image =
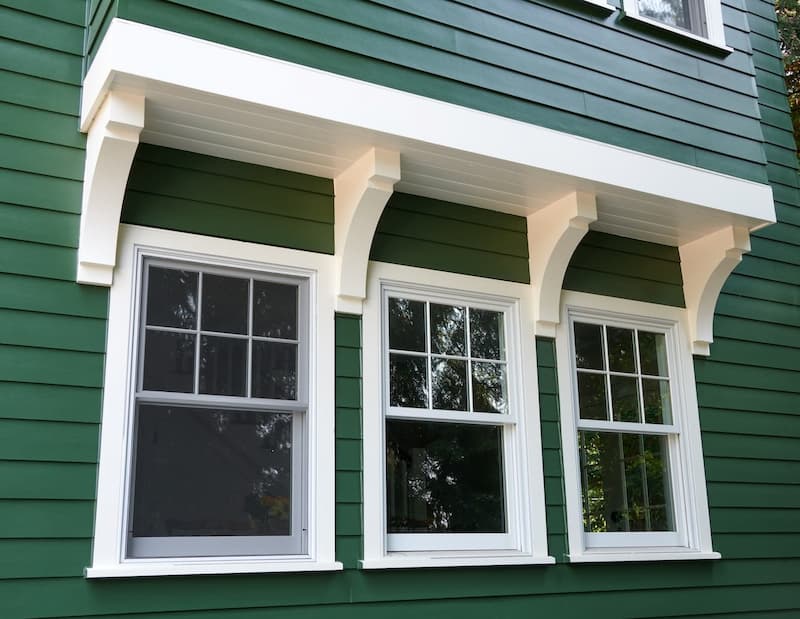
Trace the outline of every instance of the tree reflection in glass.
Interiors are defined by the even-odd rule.
[[[445,423],[389,420],[387,424],[387,525],[389,533],[503,533],[506,529],[501,438],[502,429],[498,426],[489,426]]]
[[[670,500],[667,442],[665,436],[628,433],[578,431],[582,480],[582,494],[585,532],[675,531]]]
[[[692,31],[691,4],[690,0],[638,0],[638,9],[641,16],[650,18],[662,23],[690,31]]]
[[[186,329],[194,329],[196,325],[197,305],[198,273],[189,271],[151,266],[148,271],[146,324],[152,326],[170,327]]]

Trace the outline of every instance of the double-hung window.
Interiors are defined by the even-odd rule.
[[[307,409],[307,352],[308,326],[307,281],[273,274],[216,268],[159,260],[147,260],[143,266],[142,318],[139,331],[139,362],[135,401],[135,426],[127,556],[134,557],[241,555],[302,555],[305,551],[305,417]]]
[[[687,344],[681,345],[680,309],[637,306],[648,314],[633,315],[589,307],[568,306],[559,342],[564,408],[565,480],[568,485],[571,557],[576,560],[651,555],[655,558],[668,558],[663,554],[710,551],[707,514],[694,389]],[[604,305],[583,294],[580,301]],[[624,309],[628,301],[610,302]]]
[[[528,462],[537,460],[538,435],[527,444],[526,426],[536,421],[525,401],[525,386],[535,399],[535,375],[523,369],[521,360],[525,354],[533,365],[533,337],[523,341],[519,327],[519,301],[495,292],[514,292],[516,285],[389,265],[370,265],[374,276],[398,274],[414,285],[380,279],[372,284],[365,314],[365,556],[364,567],[406,567],[414,565],[458,565],[525,562],[548,562],[546,557],[536,557],[531,542],[531,520],[542,526],[537,549],[544,556],[542,493],[532,498],[529,479]],[[449,284],[447,288],[424,281]],[[534,518],[531,503],[537,503]]]
[[[86,573],[91,578],[230,573],[337,570],[333,518],[334,478],[334,262],[332,256],[123,224],[120,229],[118,262],[109,296],[108,343],[105,372],[93,560]]]
[[[725,44],[720,0],[623,0],[624,8],[627,15],[698,39],[705,40],[720,46]]]

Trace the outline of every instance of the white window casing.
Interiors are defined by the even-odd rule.
[[[334,268],[332,256],[169,231],[121,225],[117,265],[109,296],[109,313],[94,543],[91,566],[86,569],[87,578],[233,573],[341,570],[343,566],[334,559],[334,522],[329,516],[334,510],[334,409],[331,394],[334,390]],[[266,278],[295,282],[303,288],[299,301],[299,338],[308,340],[299,346],[297,400],[271,401],[265,410],[292,412],[295,430],[305,437],[293,454],[294,536],[302,534],[303,540],[283,538],[264,544],[264,555],[247,554],[247,538],[228,537],[209,546],[201,538],[146,538],[135,553],[127,532],[132,494],[133,428],[136,401],[199,405],[238,406],[232,397],[148,392],[136,388],[142,360],[139,348],[142,315],[141,291],[145,260],[160,265],[178,264],[206,272],[262,274]],[[167,558],[147,555],[197,555],[209,548],[215,549],[207,556],[173,556]],[[255,409],[260,404],[251,400],[246,406]]]
[[[569,545],[570,562],[705,559],[720,557],[712,549],[693,362],[685,309],[569,291],[562,292],[562,319],[557,331],[556,343],[561,411],[563,454]],[[672,418],[658,423],[650,423],[596,419],[581,419],[578,412],[577,375],[573,327],[576,322],[601,325],[619,328],[634,331],[637,343],[639,331],[656,332],[665,336],[668,371],[663,382],[667,382]],[[585,532],[582,493],[583,480],[578,441],[578,432],[612,432],[621,436],[639,436],[662,437],[668,462],[665,476],[669,490],[667,500],[671,504],[672,530],[593,532]],[[609,380],[615,372],[606,366],[603,372],[595,372]],[[640,416],[644,414],[641,385],[638,392]],[[642,373],[637,362],[638,384],[642,385]],[[611,402],[611,391],[605,395]]]
[[[530,308],[530,286],[405,266],[371,262],[363,322],[364,426],[364,559],[361,566],[366,569],[400,567],[553,563],[546,553],[545,518],[534,333]],[[501,428],[506,529],[501,533],[388,533],[386,465],[386,420],[412,420],[436,423],[486,424]],[[432,403],[425,408],[390,407],[388,391],[388,333],[386,310],[388,297],[440,304],[458,305],[503,313],[506,342],[507,409],[504,413],[465,412],[433,410]],[[420,356],[436,356],[428,350]]]
[[[640,7],[641,0],[623,0],[623,7],[626,17],[644,22],[683,36],[692,39],[711,45],[727,52],[731,52],[734,50],[727,46],[725,40],[721,0],[688,0],[689,23],[686,28],[674,25],[646,14],[648,12]],[[668,7],[670,3],[665,0],[658,0],[661,5]]]

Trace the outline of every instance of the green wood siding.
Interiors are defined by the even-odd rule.
[[[498,0],[475,9],[476,2],[335,3],[342,12],[336,20],[323,14],[333,3],[309,2],[305,11],[277,2],[257,2],[175,1],[0,0],[0,457],[0,617],[56,617],[208,619],[290,618],[501,617],[556,616],[740,619],[797,617],[800,585],[800,378],[795,360],[800,356],[800,202],[771,3],[755,0],[725,3],[725,15],[736,53],[723,58],[608,19],[588,5],[524,0]],[[726,558],[713,562],[583,565],[566,564],[557,385],[552,340],[537,341],[549,542],[556,566],[364,572],[355,568],[361,551],[361,325],[357,317],[336,315],[336,476],[337,556],[348,568],[342,573],[179,577],[88,581],[81,574],[90,557],[108,291],[74,283],[85,140],[77,131],[84,24],[101,28],[104,10],[228,43],[589,136],[756,179],[768,174],[778,201],[780,223],[757,233],[752,251],[726,285],[718,304],[712,357],[696,361],[714,544]],[[270,211],[251,196],[292,189],[330,200],[330,191],[248,177],[250,167],[214,160],[211,169],[176,159],[160,160],[145,146],[126,204],[126,213],[144,213],[144,193],[169,202],[205,203],[186,187],[186,178],[205,178],[209,196],[220,182],[234,185],[234,205],[214,197],[218,216],[233,209],[327,226],[329,231],[312,242],[318,251],[332,251],[331,219]],[[453,237],[468,238],[473,224],[486,226],[516,249],[508,254],[478,243],[481,258],[492,277],[526,282],[524,227],[471,218],[496,217],[467,207],[427,203],[418,213],[406,204],[405,213],[427,223],[413,231],[387,219],[374,251],[386,251],[391,233],[432,243],[423,266],[472,272],[452,265]],[[642,286],[625,277],[653,282],[663,303],[682,305],[674,289],[677,260],[651,251],[673,251],[589,235],[570,268],[568,283],[583,269],[581,289],[623,295]],[[765,165],[745,147],[756,140],[751,122],[760,124]],[[661,109],[663,93],[686,99],[680,114]],[[619,273],[620,253],[636,256],[645,268]],[[590,73],[597,70],[610,79],[606,95],[592,93],[603,84]],[[740,123],[714,127],[716,113]],[[494,71],[499,53],[515,66]],[[679,128],[700,127],[697,143]],[[565,67],[561,77],[547,63],[555,58]],[[404,245],[387,255],[400,263]],[[570,85],[577,75],[586,80],[586,88]],[[613,114],[588,111],[601,103]],[[150,185],[140,165],[154,172]]]
[[[735,52],[727,55],[653,28],[644,30],[634,21],[621,19],[584,2],[441,0],[426,3],[415,0],[351,0],[336,3],[325,0],[242,0],[226,3],[213,0],[117,0],[116,16],[267,55],[525,121],[762,182],[767,179],[751,57],[754,51],[746,10],[741,0],[723,2],[726,39]]]
[[[581,242],[571,258],[563,284],[563,289],[599,294],[680,307],[684,305],[680,259],[677,248],[596,232],[589,232]]]
[[[326,253],[333,253],[333,184],[331,180],[144,144],[138,148],[129,179],[123,205],[122,222],[129,223]]]
[[[391,196],[379,221],[371,250],[370,259],[380,261],[525,283],[529,282],[527,235],[527,224],[525,218],[402,193],[396,193]]]

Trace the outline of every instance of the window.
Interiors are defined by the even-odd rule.
[[[133,557],[300,554],[305,553],[304,450],[308,392],[306,367],[308,331],[307,280],[282,277],[269,273],[213,269],[192,264],[147,260],[144,264],[139,352],[140,359],[135,398],[135,425],[127,555]]]
[[[625,558],[671,558],[664,553],[685,557],[687,553],[704,551],[711,556],[697,412],[688,342],[682,342],[681,314],[683,310],[568,293],[567,297],[590,305],[568,305],[559,336],[559,364],[561,368],[565,478],[569,494],[570,548],[571,560]],[[619,309],[641,312],[634,316]]]
[[[461,288],[444,288],[421,283],[432,278],[432,272],[391,265],[370,265],[374,272],[403,274],[414,285],[385,280],[373,284],[365,314],[365,530],[365,567],[428,565],[474,564],[498,562],[544,562],[542,556],[534,561],[530,543],[530,503],[527,484],[526,422],[532,423],[522,387],[521,342],[517,300],[492,294],[504,283],[491,284],[492,292],[474,290],[476,278],[438,274],[439,283],[447,280]],[[374,462],[382,472],[372,493],[369,477]],[[372,511],[380,517],[376,527],[370,516]],[[515,285],[505,284],[506,293]],[[529,393],[536,394],[534,382]],[[375,380],[378,388],[369,390]]]
[[[122,225],[118,266],[110,294],[108,340],[94,550],[88,577],[342,569],[334,560],[333,498],[333,321],[332,256]],[[331,319],[314,322],[320,314]]]
[[[725,46],[721,7],[719,0],[623,0],[626,15],[663,27],[688,36],[709,42],[718,46]]]

